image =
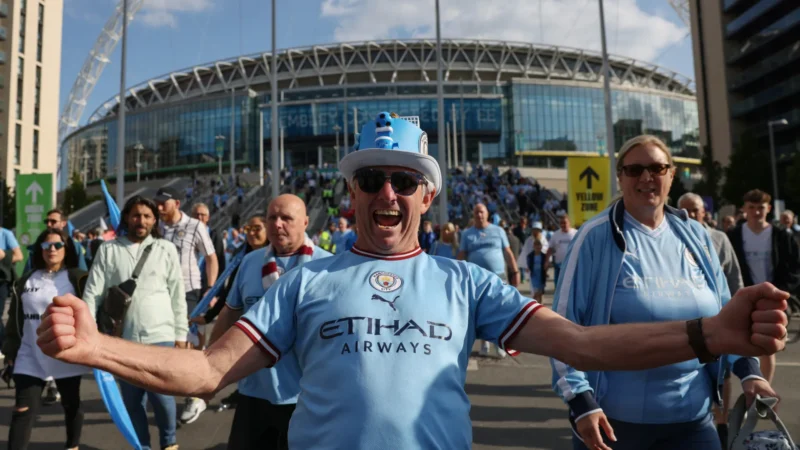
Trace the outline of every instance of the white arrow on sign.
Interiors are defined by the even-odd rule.
[[[35,203],[37,202],[37,196],[41,194],[43,194],[43,190],[41,186],[35,181],[25,190],[26,195],[28,195],[32,197],[32,202]]]

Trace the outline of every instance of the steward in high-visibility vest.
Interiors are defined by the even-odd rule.
[[[335,246],[332,240],[332,233],[327,230],[324,230],[320,233],[318,246],[322,249],[334,254],[335,250],[334,251]]]

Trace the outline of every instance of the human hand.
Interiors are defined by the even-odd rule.
[[[745,396],[747,409],[751,406],[757,395],[763,398],[770,397],[780,399],[779,395],[775,392],[768,381],[758,378],[752,378],[742,382],[742,389]],[[777,410],[777,404],[773,409]]]
[[[706,346],[713,355],[732,354],[747,356],[757,356],[773,354],[784,349],[786,344],[786,334],[787,317],[784,311],[787,306],[788,293],[778,289],[768,282],[740,289],[716,316],[703,320],[703,333],[706,338]]]
[[[102,338],[85,302],[71,294],[54,297],[53,303],[48,306],[41,319],[41,323],[37,330],[37,344],[45,355],[70,363],[92,366],[92,359],[96,353],[99,343]]]
[[[576,422],[577,431],[587,448],[591,450],[599,449],[602,450],[613,450],[605,444],[601,432],[601,427],[606,436],[612,441],[616,442],[616,438],[613,429],[608,421],[606,415],[601,411],[599,411],[585,416]]]
[[[176,348],[183,349],[185,349],[189,348],[188,345],[189,344],[185,341],[175,341],[174,346]]]
[[[191,318],[189,322],[192,323],[200,325],[205,325],[208,323],[207,322],[204,316],[196,316],[198,317]]]

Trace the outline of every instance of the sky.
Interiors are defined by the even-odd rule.
[[[174,71],[239,55],[271,50],[271,2],[267,0],[145,0],[128,29],[126,85],[132,86]],[[566,46],[600,51],[599,9],[597,0],[440,0],[442,38],[504,40]],[[277,6],[277,45],[279,49],[349,41],[414,38],[435,38],[434,0],[279,0]],[[694,75],[690,32],[666,0],[604,0],[608,53],[655,64],[693,79]],[[120,0],[64,0],[60,102],[62,111],[78,74],[101,32]],[[83,124],[95,109],[119,92],[120,45],[116,47],[91,96],[81,119]]]

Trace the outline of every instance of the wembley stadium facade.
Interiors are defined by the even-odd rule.
[[[601,54],[586,50],[512,42],[443,40],[445,119],[451,122],[455,111],[460,161],[466,144],[466,156],[470,162],[559,168],[571,154],[605,154],[605,121]],[[285,165],[302,167],[323,162],[334,164],[347,143],[353,146],[355,131],[381,111],[391,111],[403,116],[418,116],[430,140],[429,153],[438,155],[436,76],[437,65],[435,40],[397,40],[389,41],[332,44],[280,51],[277,77]],[[223,60],[175,71],[127,89],[125,173],[135,176],[138,161],[143,177],[180,173],[217,171],[218,150],[227,171],[233,134],[235,165],[258,168],[258,151],[263,147],[267,166],[270,160],[270,119],[271,53],[264,53]],[[644,133],[659,135],[670,146],[678,160],[691,164],[699,162],[697,106],[691,79],[639,60],[611,57],[611,93],[614,142],[617,149],[626,139]],[[118,96],[99,106],[86,124],[63,139],[61,150],[60,181],[85,170],[88,181],[114,177],[116,170]],[[336,153],[337,137],[342,150]]]

